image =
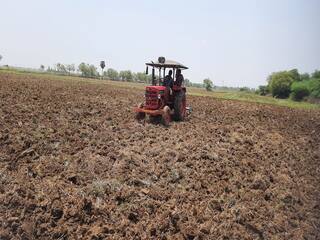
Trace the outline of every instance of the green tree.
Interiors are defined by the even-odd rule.
[[[314,98],[320,98],[320,78],[315,78],[308,81],[309,85],[310,92],[311,92],[310,96]]]
[[[95,77],[99,76],[98,71],[97,73],[97,69],[94,65],[90,65],[82,62],[78,67],[79,72],[81,72],[82,76],[87,77]]]
[[[133,79],[133,75],[131,71],[129,70],[125,70],[127,71],[120,71],[119,76],[122,81],[132,81]]]
[[[300,77],[301,81],[310,80],[310,75],[308,73],[304,73],[300,75]]]
[[[63,64],[59,63],[57,63],[56,66],[56,71],[60,73],[67,73],[67,69],[66,68]]]
[[[89,65],[89,69],[90,77],[95,77],[99,76],[99,74],[96,67],[93,65]]]
[[[119,77],[121,81],[126,81],[125,76],[126,78],[126,74],[125,71],[120,71],[119,73]]]
[[[290,88],[292,83],[294,80],[292,73],[291,73],[287,71],[283,71],[281,72],[273,73],[269,79],[268,87],[270,91],[274,97],[283,98],[288,98],[290,94],[291,90]]]
[[[1,54],[0,56],[0,61],[1,61],[3,57],[2,56]]]
[[[104,73],[105,77],[107,77],[109,79],[114,80],[118,80],[119,75],[117,71],[114,69],[110,68],[105,72]]]
[[[294,81],[300,81],[301,80],[300,75],[297,69],[293,69],[288,72],[291,74],[291,75]]]
[[[290,96],[293,100],[297,101],[301,101],[304,98],[308,96],[309,96],[310,92],[309,87],[309,81],[304,81],[298,82],[296,81],[292,83],[291,88],[291,92]]]
[[[316,78],[317,80],[319,78],[320,80],[320,71],[319,70],[315,70],[312,74],[312,78]]]
[[[213,86],[213,82],[208,78],[203,80],[203,84],[207,91],[212,91]]]
[[[264,96],[268,94],[269,93],[268,88],[267,86],[263,85],[259,86],[259,88],[258,93],[262,96]]]
[[[250,88],[246,87],[242,87],[238,89],[240,90],[238,91],[245,92],[250,92]]]
[[[44,65],[40,65],[40,70],[43,71],[45,70],[45,66]]]
[[[131,71],[129,70],[127,70],[126,73],[126,77],[127,81],[132,81],[133,79],[133,75]]]
[[[78,67],[78,71],[82,73],[80,74],[85,77],[89,77],[89,72],[87,64],[86,64],[82,62],[83,63],[80,63]]]
[[[152,81],[152,75],[145,75],[147,76],[146,81],[146,83],[151,83]]]
[[[135,80],[138,81],[147,83],[148,79],[147,80],[147,75],[143,72],[137,72],[135,75]]]
[[[69,64],[67,65],[66,66],[67,71],[68,69],[69,74],[72,74],[70,73],[75,71],[75,65],[73,64]]]

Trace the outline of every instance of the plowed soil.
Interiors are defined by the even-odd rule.
[[[193,111],[185,122],[174,122],[167,128],[154,122],[138,122],[133,119],[132,107],[143,100],[143,92],[135,89],[118,88],[107,84],[92,84],[88,82],[53,80],[48,77],[36,77],[1,73],[0,78],[0,239],[203,239],[320,239],[320,111],[294,109],[234,101],[225,101],[207,97],[187,97]]]

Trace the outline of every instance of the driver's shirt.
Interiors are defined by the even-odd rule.
[[[178,75],[176,78],[175,85],[180,86],[181,86],[184,80],[184,78],[182,74]]]
[[[170,75],[168,75],[166,76],[165,77],[163,82],[163,86],[169,87],[168,86],[171,88],[173,87],[173,80],[171,76]]]

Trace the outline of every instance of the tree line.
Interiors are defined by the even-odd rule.
[[[297,69],[275,72],[269,75],[267,79],[267,85],[260,86],[255,92],[261,95],[271,95],[276,98],[290,98],[293,100],[298,101],[315,98],[320,99],[320,70],[315,70],[312,74],[306,73],[300,74]],[[104,78],[116,81],[140,82],[149,83],[152,81],[152,76],[148,75],[143,72],[133,72],[129,70],[118,71],[112,68],[109,68],[104,72],[102,77],[95,65],[81,62],[76,69],[75,64],[67,64],[57,63],[52,67],[48,66],[46,70],[44,65],[40,65],[40,71],[68,75],[81,75],[82,77],[95,78]],[[208,91],[212,91],[213,88],[217,88],[209,78],[205,78],[202,83],[192,83],[189,79],[185,79],[185,86],[192,87],[204,88]],[[246,87],[241,88],[231,88],[240,91],[252,92],[253,90]],[[0,62],[3,58],[0,54]]]
[[[238,91],[255,92],[261,95],[270,95],[276,98],[290,98],[295,101],[318,99],[320,99],[320,70],[316,70],[312,73],[302,73],[301,75],[297,69],[293,69],[271,73],[268,77],[266,85],[259,86],[257,90],[251,89],[246,87],[240,88],[231,88],[232,91]],[[77,67],[73,64],[67,64],[57,63],[52,67],[48,66],[46,70],[44,65],[40,65],[40,71],[60,74],[65,75],[73,75],[91,78],[102,78],[117,81],[139,82],[148,83],[152,83],[152,76],[148,75],[143,72],[134,72],[127,70],[118,71],[112,68],[108,68],[101,76],[96,66],[82,62]],[[184,86],[191,87],[205,88],[207,91],[211,91],[215,88],[220,88],[213,85],[213,82],[209,78],[205,78],[202,83],[192,83],[189,79],[185,79]],[[0,62],[2,58],[0,54]]]
[[[135,73],[130,70],[126,70],[118,71],[112,68],[108,68],[107,70],[103,71],[103,76],[95,65],[81,62],[76,69],[75,64],[68,64],[56,63],[53,67],[47,66],[49,67],[45,70],[44,64],[40,66],[40,70],[49,72],[54,73],[66,75],[72,75],[76,74],[88,78],[99,78],[103,77],[103,78],[112,80],[117,81],[129,81],[146,82],[151,81],[151,76],[144,73],[140,72]]]
[[[99,72],[97,67],[95,65],[81,62],[76,69],[75,64],[67,64],[57,63],[52,67],[48,66],[46,70],[44,65],[40,65],[40,70],[64,75],[79,75],[83,77],[90,78],[102,78],[115,81],[140,82],[145,83],[152,83],[152,76],[148,75],[143,72],[133,72],[130,70],[124,70],[118,71],[112,68],[109,68],[103,71],[103,75]],[[199,83],[192,83],[187,77],[183,83],[188,87],[203,87],[203,84]]]
[[[300,74],[297,69],[294,69],[285,71],[275,72],[269,75],[267,79],[267,85],[263,86],[259,86],[258,93],[261,95],[271,95],[277,98],[291,98],[292,100],[299,101],[310,98],[320,98],[320,70],[315,70],[312,74],[306,73]]]
[[[99,78],[103,77],[103,78],[115,81],[141,82],[146,83],[152,83],[152,76],[148,75],[143,72],[133,72],[130,70],[126,70],[118,71],[112,68],[108,68],[105,72],[104,70],[102,76],[95,65],[81,62],[76,69],[75,64],[66,64],[58,63],[53,66],[49,66],[46,68],[42,63],[38,69],[42,72],[46,72],[55,74],[68,75],[73,75],[80,76],[88,78]],[[205,87],[209,91],[211,91],[213,87],[213,82],[209,79],[205,79],[203,83],[195,83],[191,82],[187,77],[184,81],[185,86],[190,87],[194,87],[201,88]],[[0,62],[2,59],[2,55],[0,55]]]

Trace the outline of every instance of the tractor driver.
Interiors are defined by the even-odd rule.
[[[173,86],[172,70],[171,69],[168,73],[168,75],[166,75],[163,82],[163,86],[172,88]]]
[[[177,69],[176,76],[176,80],[174,84],[177,86],[182,86],[183,81],[184,83],[184,78],[181,72],[181,69]]]
[[[163,82],[163,86],[167,87],[166,88],[164,96],[164,99],[166,103],[169,101],[170,97],[171,93],[172,95],[172,90],[174,82],[172,76],[172,72],[173,74],[172,70],[169,70],[168,75],[166,75]]]

